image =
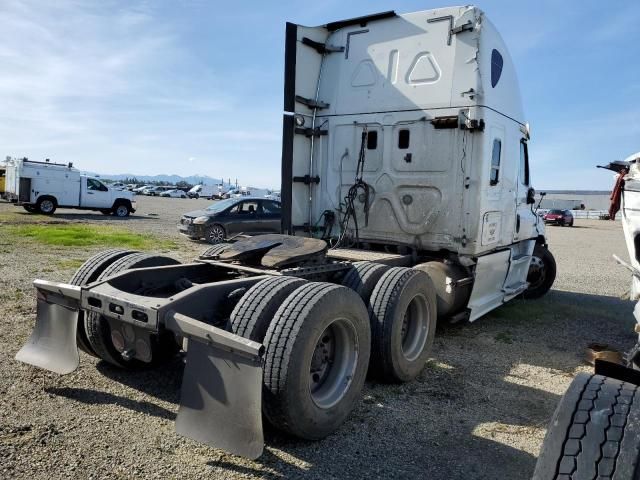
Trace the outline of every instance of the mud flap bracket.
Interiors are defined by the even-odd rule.
[[[180,434],[211,446],[252,459],[258,458],[262,453],[264,445],[261,410],[262,376],[262,357],[265,349],[262,345],[175,312],[169,312],[165,318],[165,327],[188,339],[187,354],[180,399],[180,405],[176,423],[176,431]]]

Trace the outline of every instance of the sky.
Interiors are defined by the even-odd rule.
[[[92,0],[0,0],[0,23],[3,33],[0,45],[0,154],[73,163],[81,169],[105,173],[205,175],[239,180],[240,184],[270,187],[279,186],[285,21],[311,26],[391,9],[403,13],[451,5],[442,1],[324,0],[320,2],[177,0],[138,1]],[[530,159],[534,187],[540,189],[610,189],[612,176],[594,166],[625,157],[640,150],[640,11],[636,1],[603,2],[590,0],[552,1],[477,1],[505,39],[518,71],[526,117],[531,126]]]

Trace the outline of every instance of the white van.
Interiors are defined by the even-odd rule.
[[[203,197],[208,199],[212,199],[215,196],[220,194],[219,190],[217,186],[204,185],[200,184],[193,187],[186,193],[189,198],[198,198]]]

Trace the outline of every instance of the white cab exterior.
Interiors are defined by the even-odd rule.
[[[544,227],[526,200],[531,184],[527,147],[529,132],[524,116],[516,72],[505,43],[492,23],[476,7],[452,7],[379,18],[343,26],[295,27],[295,72],[285,89],[285,108],[296,122],[289,147],[283,142],[283,165],[290,164],[290,179],[284,166],[282,185],[292,184],[289,203],[283,187],[283,202],[291,206],[289,232],[300,235],[306,226],[318,224],[326,210],[335,212],[338,219],[344,209],[343,200],[354,180],[364,130],[376,139],[365,146],[364,180],[371,188],[368,213],[361,198],[355,202],[361,240],[370,243],[405,245],[422,252],[448,252],[460,263],[478,272],[469,305],[472,320],[525,290],[530,257],[536,241],[544,241]],[[297,179],[306,177],[312,181],[305,183]]]

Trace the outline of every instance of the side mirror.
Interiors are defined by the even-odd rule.
[[[530,186],[527,192],[527,196],[526,203],[529,204],[535,204],[535,189],[531,187]]]

